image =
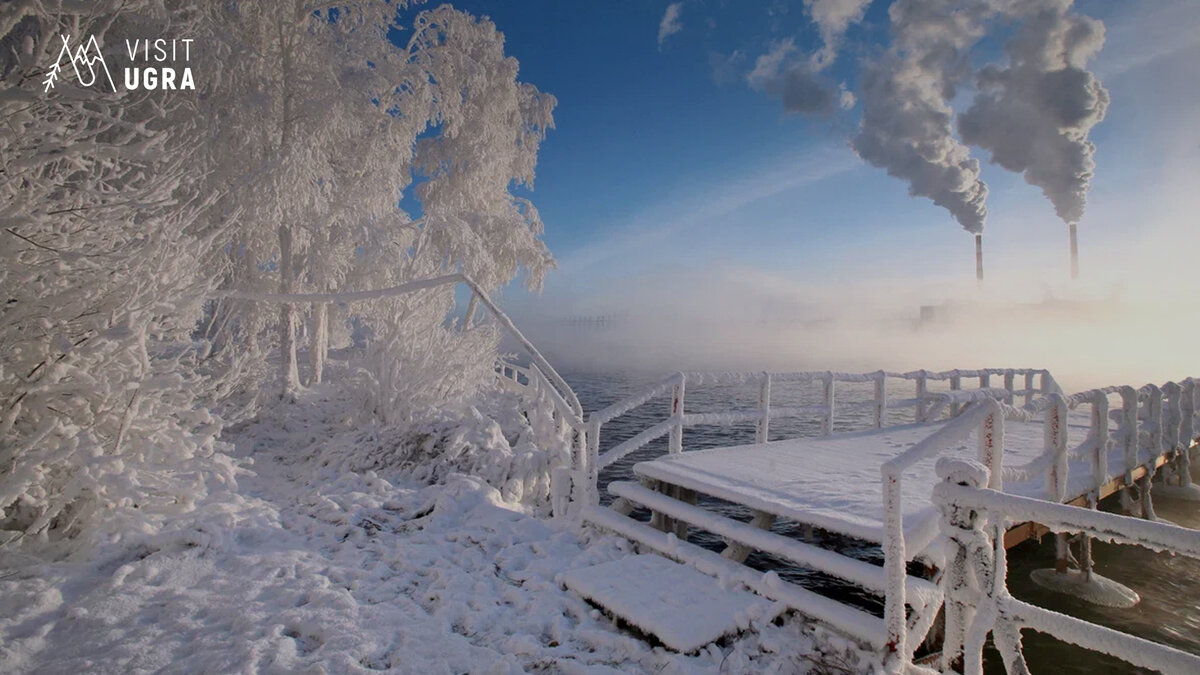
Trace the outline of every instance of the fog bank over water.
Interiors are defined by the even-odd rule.
[[[551,294],[513,309],[521,326],[552,361],[566,370],[670,372],[676,370],[896,370],[995,367],[1047,367],[1068,391],[1112,384],[1156,383],[1200,374],[1196,344],[1200,334],[1200,266],[1193,263],[1196,235],[1173,228],[1139,237],[1135,246],[1114,247],[1085,260],[1085,277],[1077,283],[1040,281],[1063,271],[1040,268],[996,270],[979,289],[973,279],[949,279],[933,270],[907,277],[833,278],[828,283],[794,282],[729,263],[632,276],[609,282],[601,292]]]

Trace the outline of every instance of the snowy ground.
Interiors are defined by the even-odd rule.
[[[675,654],[619,630],[610,619],[554,582],[560,572],[628,555],[628,543],[532,517],[478,478],[455,474],[434,487],[320,466],[312,457],[332,424],[307,400],[278,417],[246,427],[229,437],[239,456],[252,457],[254,474],[241,477],[239,494],[216,497],[191,518],[141,544],[102,552],[86,561],[46,562],[10,552],[0,559],[0,671],[52,673],[352,673],[378,671],[409,673],[846,673],[872,670],[838,638],[815,635],[808,625],[793,618],[691,656]]]

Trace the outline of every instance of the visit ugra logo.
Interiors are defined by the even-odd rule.
[[[160,39],[126,39],[126,48],[131,64],[124,69],[124,85],[127,90],[136,90],[140,88],[148,90],[195,90],[194,78],[190,65],[190,53],[193,39]],[[70,36],[61,35],[62,45],[56,61],[44,80],[44,91],[48,92],[62,76],[65,62],[70,65],[80,86],[90,87],[98,83],[101,73],[111,90],[116,92],[117,88],[95,36],[91,36],[72,51]]]

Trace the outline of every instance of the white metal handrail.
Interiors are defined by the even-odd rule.
[[[515,341],[535,365],[547,376],[548,380],[571,409],[581,428],[583,414],[581,405],[573,390],[529,340],[520,332],[510,318],[493,302],[485,291],[471,278],[460,272],[446,275],[413,281],[387,288],[337,293],[292,293],[288,294],[239,291],[221,291],[213,294],[212,298],[225,298],[278,303],[308,304],[360,302],[400,296],[434,288],[462,284],[470,290],[474,298],[484,305],[501,328]]]
[[[964,413],[887,463],[881,469],[884,488],[885,537],[884,550],[889,586],[885,602],[885,620],[891,652],[888,656],[889,672],[900,672],[910,668],[909,638],[920,639],[930,626],[924,623],[906,628],[904,585],[895,579],[903,580],[909,556],[900,505],[903,472],[915,462],[933,457],[967,437],[974,429],[979,428],[978,464],[982,469],[979,486],[1001,495],[1005,480],[1023,481],[1042,478],[1046,485],[1045,499],[1022,498],[1024,503],[1057,507],[1056,513],[1093,512],[1059,503],[1065,500],[1070,458],[1087,460],[1091,470],[1092,503],[1098,502],[1101,488],[1111,479],[1107,461],[1109,447],[1120,447],[1125,460],[1124,480],[1131,485],[1136,469],[1147,468],[1141,483],[1144,515],[1153,520],[1149,483],[1160,455],[1175,451],[1185,476],[1190,447],[1196,434],[1195,379],[1188,378],[1178,383],[1170,381],[1161,387],[1147,385],[1138,390],[1127,386],[1096,389],[1068,396],[1055,392],[1019,408],[992,399],[971,404]],[[1040,416],[1043,425],[1045,453],[1020,468],[1003,466],[1004,421],[1036,422]],[[1090,404],[1092,414],[1087,439],[1071,450],[1069,446],[1068,410]],[[1046,523],[1026,510],[1016,509],[1002,511],[1008,521]],[[1109,416],[1109,395],[1121,396],[1121,409]],[[1003,523],[998,523],[993,536],[1003,551]],[[946,602],[958,580],[944,579]],[[1043,610],[1034,608],[1025,612],[1036,621]],[[963,465],[960,461],[953,475],[961,478]],[[1118,419],[1117,429],[1110,429],[1110,416]],[[958,504],[960,511],[972,509],[972,504]],[[1010,635],[1000,635],[998,641],[1015,639]],[[1058,546],[1065,547],[1066,541],[1059,536]]]
[[[902,503],[903,487],[903,472],[917,462],[937,455],[965,439],[975,430],[979,431],[979,461],[993,469],[989,487],[1002,488],[1003,410],[995,399],[986,399],[971,403],[961,414],[924,439],[882,465],[881,470],[884,523],[884,565],[888,583],[885,597],[884,620],[887,635],[888,661],[894,673],[910,662],[909,639],[905,606],[907,602],[905,584],[909,555],[905,538]],[[931,626],[922,624],[913,628],[914,638],[919,639]],[[927,612],[930,623],[935,612]]]
[[[1028,627],[1088,649],[1108,653],[1135,666],[1179,674],[1200,672],[1200,656],[1016,600],[1007,590],[1006,555],[1003,538],[1005,522],[1037,521],[1060,533],[1073,532],[1092,537],[1200,558],[1200,532],[1177,526],[1008,494],[985,487],[991,476],[987,467],[961,460],[942,459],[937,469],[943,481],[934,488],[933,499],[943,512],[942,529],[956,550],[953,564],[947,570],[947,633],[941,662],[944,672],[961,655],[966,675],[982,674],[982,651],[987,632],[992,632],[1009,673],[1029,673],[1021,648],[1020,628]],[[980,585],[967,584],[968,571],[973,572]]]
[[[573,467],[580,463],[587,445],[582,406],[575,392],[547,360],[473,279],[460,272],[409,282],[388,288],[338,293],[296,293],[286,294],[233,291],[218,292],[212,297],[279,303],[307,304],[360,302],[401,296],[425,290],[462,284],[470,290],[473,299],[484,305],[497,325],[518,344],[530,361],[530,367],[526,369],[512,364],[498,363],[497,373],[500,378],[516,383],[531,405],[526,411],[532,425],[536,425],[544,438],[549,429],[565,442],[548,449],[554,459],[551,465],[551,493],[552,510],[555,515],[565,514],[571,498]],[[584,490],[574,498],[581,501]]]
[[[699,425],[726,425],[751,422],[756,424],[755,442],[764,442],[769,439],[770,420],[814,415],[820,417],[822,435],[832,434],[838,410],[873,410],[875,428],[887,427],[888,411],[913,407],[915,422],[936,420],[946,409],[952,417],[961,406],[981,398],[999,398],[1010,403],[1019,395],[1028,403],[1045,394],[1059,391],[1058,385],[1046,369],[990,369],[894,372],[882,370],[864,373],[852,373],[828,371],[768,372],[678,372],[587,417],[588,446],[583,465],[579,469],[579,482],[592,486],[591,500],[599,499],[594,489],[599,471],[663,436],[671,436],[668,453],[681,452],[683,428]],[[707,413],[686,413],[686,388],[713,385],[758,385],[758,404],[755,410],[728,411]],[[599,450],[603,425],[669,392],[671,396],[668,419],[655,424],[600,455]],[[773,383],[820,383],[823,388],[821,405],[771,407],[771,388]],[[871,400],[836,403],[836,385],[840,383],[875,383],[875,397]],[[901,379],[914,383],[914,396],[910,398],[888,398],[888,379]],[[950,391],[930,392],[927,387],[928,381],[950,381]],[[979,389],[962,389],[963,378],[978,378]],[[1003,377],[1004,387],[991,387],[991,376]],[[1017,388],[1016,377],[1023,377],[1024,388]]]

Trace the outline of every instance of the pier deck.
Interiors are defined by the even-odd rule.
[[[943,426],[945,421],[862,431],[817,438],[802,438],[726,447],[663,456],[634,465],[634,473],[642,479],[680,487],[758,511],[872,542],[883,543],[885,535],[881,477],[881,465]],[[925,459],[905,471],[902,503],[905,537],[911,555],[919,555],[936,536],[938,512],[929,497],[937,481],[933,459]],[[1010,422],[1005,425],[1004,462],[1016,474],[1044,455],[1043,424],[1039,422]],[[1088,458],[1070,458],[1065,502],[1074,502],[1095,489]],[[1041,499],[1049,499],[1043,475],[1004,481],[1004,492]],[[974,459],[978,448],[977,432],[972,432],[969,438],[948,448],[942,456]],[[1119,448],[1109,448],[1108,481],[1121,481],[1125,476],[1125,459]],[[1072,430],[1086,435],[1087,424],[1071,424]],[[1143,449],[1139,464],[1150,461],[1150,453]]]
[[[557,471],[556,510],[635,542],[643,553],[653,551],[726,584],[735,584],[837,631],[880,653],[889,673],[907,672],[922,645],[945,654],[943,669],[953,666],[957,654],[982,654],[982,633],[943,632],[934,625],[966,627],[970,614],[983,609],[1001,632],[992,635],[1009,660],[1020,658],[1020,628],[1033,628],[1088,648],[1106,651],[1119,642],[1121,659],[1169,672],[1196,673],[1199,657],[1014,600],[1007,591],[1005,549],[1028,538],[1056,531],[1056,572],[1093,582],[1091,539],[1098,538],[1200,557],[1200,533],[1155,521],[1151,498],[1155,482],[1178,496],[1200,498],[1189,469],[1200,426],[1200,392],[1193,377],[1158,385],[1107,387],[1066,395],[1044,369],[982,369],[901,373],[679,373],[592,414],[575,429],[574,465]],[[570,586],[599,605],[659,636],[690,622],[687,611],[648,615],[627,590],[587,581],[611,579],[606,569],[583,568],[572,572]],[[657,397],[668,397],[668,418],[600,451],[602,428]],[[754,423],[756,443],[689,451],[685,431],[688,427]],[[757,388],[757,407],[740,409],[731,395],[726,408],[697,412],[685,405],[685,394],[706,386]],[[599,506],[599,472],[666,436],[666,455],[632,465],[632,476],[606,483],[611,505]],[[775,527],[780,519],[879,545],[881,555],[861,556],[862,547],[843,547],[823,537],[800,536],[794,527]],[[820,436],[769,441],[773,419],[807,417]],[[776,562],[818,573],[790,581],[745,564],[756,551]],[[565,404],[558,404],[554,416],[531,418],[531,424],[564,433]],[[1126,516],[1095,511],[1098,501],[1120,491]],[[843,410],[868,430],[835,433]],[[819,404],[796,394],[796,388],[820,386]],[[914,386],[913,398],[893,398],[896,381]],[[772,388],[784,389],[788,406],[772,405]],[[718,622],[723,632],[743,625],[731,616]],[[858,400],[839,399],[840,384],[848,384]],[[911,423],[898,423],[897,409],[912,409]],[[722,551],[705,548],[714,536],[726,542]],[[882,614],[858,590],[882,600]]]

